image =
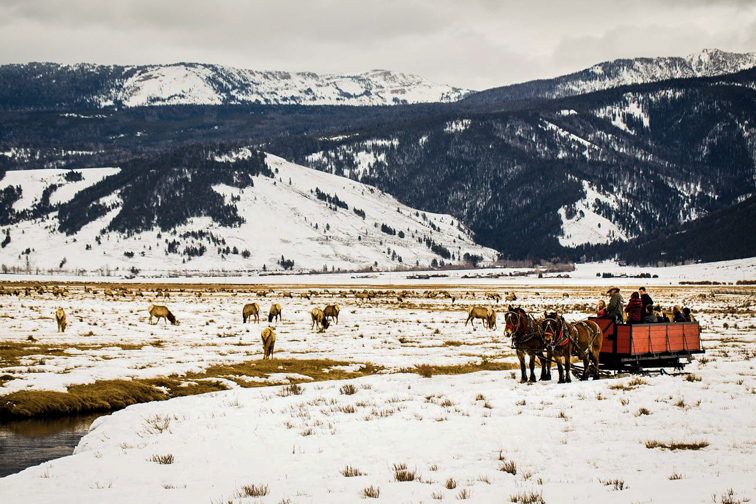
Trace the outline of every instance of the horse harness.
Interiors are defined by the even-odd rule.
[[[589,358],[588,357],[591,349],[596,339],[601,332],[595,330],[585,321],[581,321],[574,324],[577,326],[579,325],[584,327],[587,333],[592,334],[591,338],[583,353],[584,355],[579,357]],[[577,341],[573,341],[574,345],[573,348],[578,348]]]
[[[552,351],[559,347],[566,345],[569,342],[573,341],[572,334],[573,333],[572,328],[568,322],[562,318],[557,319],[555,318],[547,318],[542,322],[545,324],[552,322],[559,327],[559,331],[552,332],[544,331],[544,334],[553,336],[550,342],[544,342],[545,346],[549,347]],[[567,331],[564,330],[566,325]]]
[[[534,349],[528,349],[522,346],[538,337],[542,346],[544,343],[543,337],[539,330],[539,325],[531,315],[516,311],[509,311],[505,316],[505,327],[512,330],[512,347],[516,350],[530,351]],[[523,317],[525,318],[525,333],[522,335],[518,335],[518,331]],[[514,326],[508,321],[511,319],[510,314],[514,314],[517,318],[517,322]]]

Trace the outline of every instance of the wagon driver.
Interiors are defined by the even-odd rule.
[[[611,297],[607,309],[607,317],[614,319],[618,325],[624,322],[623,309],[623,300],[618,287],[611,287],[607,292]]]

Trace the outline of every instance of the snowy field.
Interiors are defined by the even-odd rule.
[[[98,284],[93,295],[71,284],[68,296],[38,295],[0,298],[1,345],[39,346],[0,370],[5,379],[0,394],[23,390],[64,390],[70,385],[117,378],[142,379],[173,375],[190,383],[195,375],[214,367],[260,360],[262,353],[259,335],[267,321],[242,325],[241,306],[258,301],[264,318],[272,302],[282,304],[283,320],[270,325],[277,334],[275,359],[330,359],[345,362],[344,368],[356,370],[372,363],[380,373],[352,380],[309,383],[305,376],[277,372],[254,380],[231,374],[216,377],[230,390],[133,406],[96,421],[73,455],[0,479],[1,502],[347,503],[376,498],[383,502],[576,502],[589,497],[597,502],[745,502],[756,499],[756,419],[753,415],[756,391],[756,287],[676,285],[681,275],[723,281],[755,278],[752,261],[654,270],[657,280],[595,278],[608,265],[594,265],[568,279],[491,279],[486,272],[452,272],[450,277],[414,281],[385,274],[346,279],[363,285],[339,284],[332,274],[330,284],[296,282],[289,276],[289,285],[169,285],[171,298],[155,298],[156,285],[132,284],[126,297],[107,298]],[[674,304],[689,305],[701,324],[706,353],[675,376],[619,376],[591,382],[519,384],[519,371],[504,370],[427,377],[405,372],[418,366],[516,362],[501,319],[496,330],[464,326],[469,305],[501,306],[487,296],[515,291],[518,305],[535,312],[556,308],[573,321],[588,316],[609,285],[647,286],[653,298],[667,308]],[[311,329],[310,309],[334,303],[341,305],[340,321],[321,333]],[[181,325],[148,325],[147,306],[152,302],[169,306]],[[67,311],[69,326],[64,334],[56,333],[53,312],[59,305]],[[354,297],[365,288],[379,293],[368,301]],[[428,291],[447,291],[453,298],[426,298]]]

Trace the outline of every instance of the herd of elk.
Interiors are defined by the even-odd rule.
[[[570,382],[571,357],[582,359],[583,369],[581,379],[585,380],[591,376],[595,379],[599,379],[599,355],[603,342],[603,333],[597,324],[589,319],[571,323],[556,312],[546,312],[538,319],[527,313],[523,309],[510,306],[504,315],[505,335],[510,336],[521,366],[521,381],[536,381],[534,365],[537,357],[541,362],[541,380],[551,380],[551,363],[557,363],[560,383]],[[311,328],[323,332],[333,323],[338,323],[340,308],[337,303],[321,308],[315,307],[310,312],[312,324]],[[475,320],[479,319],[484,327],[495,330],[497,314],[493,307],[473,306],[467,310],[466,326],[469,322],[475,330]],[[148,309],[150,325],[158,324],[161,318],[173,325],[179,325],[178,319],[166,306],[150,304]],[[268,326],[261,333],[264,359],[272,358],[276,335]],[[260,305],[253,302],[244,305],[242,312],[243,323],[250,321],[260,322]],[[123,287],[102,289],[103,296],[110,297],[132,295],[136,297],[144,297],[140,288],[133,292]],[[356,300],[367,300],[388,294],[382,291],[349,291]],[[268,323],[282,321],[282,306],[272,302],[268,315]],[[67,326],[65,310],[58,308],[55,314],[58,332],[65,332]],[[428,299],[452,297],[446,291],[426,291],[424,297]],[[68,296],[68,289],[55,286],[49,290],[56,296]],[[404,291],[397,295],[401,302],[405,297],[416,296],[416,292]],[[500,294],[488,292],[486,298],[500,302]],[[170,297],[168,290],[157,289],[156,297]],[[34,288],[39,295],[47,292],[42,285]],[[517,299],[515,292],[506,294],[507,301]],[[3,292],[19,296],[21,291],[8,291],[3,288]],[[263,298],[273,291],[256,291]],[[308,299],[315,293],[311,291],[299,296]],[[85,293],[97,294],[95,290],[85,286]],[[294,298],[290,292],[283,292],[282,297]],[[28,286],[25,290],[27,297],[32,292]],[[527,368],[525,361],[527,355],[531,359]],[[195,290],[194,295],[199,298],[201,293]]]

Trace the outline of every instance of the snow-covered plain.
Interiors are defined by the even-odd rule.
[[[732,281],[753,273],[754,260],[727,263],[653,270],[659,279],[597,278],[589,273],[613,270],[611,265],[594,265],[572,279],[530,279],[528,284],[490,278],[462,279],[469,271],[452,278],[386,282],[388,275],[352,279],[387,294],[366,302],[355,299],[346,286],[295,284],[277,286],[264,299],[256,293],[267,286],[174,286],[166,303],[181,321],[181,326],[147,325],[146,305],[155,300],[151,289],[143,299],[130,296],[115,300],[71,286],[68,297],[38,296],[10,298],[0,306],[4,342],[23,342],[31,334],[41,343],[72,347],[63,356],[27,356],[20,366],[0,370],[15,377],[2,390],[63,390],[66,385],[102,379],[157,376],[205,369],[212,364],[241,362],[262,357],[258,334],[268,323],[241,325],[241,305],[258,301],[264,313],[273,301],[283,305],[283,321],[276,324],[276,358],[326,358],[384,366],[385,373],[349,381],[303,384],[303,394],[286,396],[281,387],[241,388],[229,377],[229,391],[134,406],[96,421],[73,455],[0,479],[1,502],[360,502],[369,486],[378,489],[383,502],[426,502],[463,499],[473,502],[507,502],[535,495],[552,504],[590,498],[599,502],[745,502],[756,497],[753,477],[756,425],[754,417],[756,318],[754,287],[668,285],[671,280],[712,270],[709,280]],[[554,307],[573,320],[587,316],[610,283],[636,286],[654,283],[650,295],[665,307],[678,303],[691,306],[702,326],[705,356],[690,364],[685,375],[611,378],[593,382],[518,384],[519,372],[505,371],[425,378],[399,371],[422,364],[456,364],[481,361],[516,362],[509,341],[503,334],[503,320],[495,330],[464,326],[465,308],[477,304],[497,306],[486,293],[516,291],[519,304],[532,312]],[[309,309],[335,302],[341,305],[340,321],[321,334],[310,329]],[[56,334],[51,314],[60,305],[69,313],[69,331]],[[396,482],[394,464],[406,464],[415,481]],[[651,442],[693,444],[699,450],[654,448]],[[427,288],[446,290],[456,299],[424,297]],[[251,485],[268,486],[268,495],[250,498]],[[365,474],[353,477],[341,475],[347,465]],[[173,455],[172,464],[158,464],[152,457]],[[275,374],[268,383],[286,383],[291,377]],[[339,388],[352,383],[357,393],[346,395]],[[393,291],[408,290],[400,303]],[[311,292],[311,301],[298,295]]]

